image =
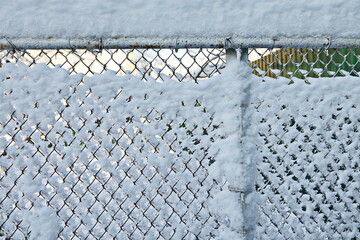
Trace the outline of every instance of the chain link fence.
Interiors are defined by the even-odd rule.
[[[10,62],[21,62],[31,67],[35,64],[40,63],[44,63],[51,67],[59,66],[62,68],[69,70],[70,74],[82,73],[86,75],[100,74],[107,70],[115,71],[119,75],[130,73],[131,74],[145,77],[150,76],[156,79],[161,79],[165,76],[173,78],[179,81],[188,80],[192,81],[213,76],[219,73],[219,71],[225,67],[225,49],[215,49],[205,48],[203,49],[130,49],[132,50],[122,49],[84,50],[79,49],[73,50],[64,49],[52,50],[24,50],[20,51],[12,50],[7,50],[1,51],[0,56],[1,63]],[[254,69],[253,73],[258,76],[275,78],[279,77],[307,79],[305,78],[331,77],[351,75],[352,76],[359,76],[360,68],[360,49],[347,48],[339,49],[312,49],[300,48],[296,49],[264,48],[253,48],[248,50],[248,54],[250,62],[250,66]]]
[[[1,228],[8,239],[38,238],[48,222],[56,226],[56,220],[60,219],[59,239],[208,239],[214,237],[220,225],[219,220],[211,216],[207,207],[207,198],[223,187],[224,183],[216,183],[207,172],[207,168],[214,160],[214,151],[209,145],[200,143],[207,137],[216,142],[220,137],[212,133],[220,128],[219,123],[212,121],[215,113],[207,112],[196,100],[189,102],[180,96],[175,100],[162,91],[159,84],[150,87],[151,75],[145,75],[149,82],[144,89],[141,82],[134,80],[122,85],[116,84],[117,88],[106,95],[99,89],[105,82],[101,75],[86,79],[79,75],[61,77],[61,71],[40,70],[45,82],[39,84],[48,84],[44,90],[51,92],[42,98],[42,89],[36,83],[39,77],[37,73],[38,65],[17,77],[11,74],[2,81],[2,98],[8,105],[1,118],[1,207]],[[22,85],[17,88],[11,84],[12,79],[20,80],[25,78],[30,85]],[[91,81],[97,77],[101,78],[95,83]],[[114,89],[110,86],[106,91]],[[158,99],[154,104],[152,99]]]
[[[217,159],[210,146],[199,145],[202,138],[213,133],[212,142],[223,137],[215,134],[220,125],[213,122],[213,115],[204,112],[200,102],[195,102],[190,111],[193,117],[181,118],[182,111],[167,109],[175,114],[172,118],[165,117],[167,113],[158,109],[142,107],[133,112],[114,117],[106,104],[95,111],[86,105],[89,100],[99,101],[89,91],[77,94],[74,90],[55,113],[51,121],[37,122],[14,111],[6,112],[0,120],[1,138],[5,140],[0,163],[1,209],[0,228],[8,239],[27,239],[34,230],[28,228],[30,222],[21,218],[21,211],[30,211],[34,219],[40,218],[36,212],[37,204],[49,206],[61,220],[59,239],[214,239],[222,225],[227,223],[211,215],[207,208],[207,199],[225,186],[225,182],[214,182],[207,172],[207,166]],[[298,110],[291,102],[291,96],[271,96],[253,102],[252,108],[259,116],[259,134],[263,141],[258,146],[263,158],[257,165],[259,177],[255,188],[261,195],[258,239],[305,239],[356,239],[359,232],[360,195],[359,191],[360,119],[356,97],[345,94],[334,100],[329,95],[328,100],[309,100],[308,108]],[[170,78],[180,81],[196,82],[200,79],[218,75],[225,66],[225,49],[160,49],[46,50],[0,50],[0,65],[9,62],[17,62],[32,67],[40,63],[69,70],[70,74],[82,73],[87,77],[112,71],[117,75],[131,74],[146,80],[165,81]],[[248,49],[249,66],[253,68],[253,74],[260,76],[271,88],[271,78],[286,78],[290,85],[296,77],[308,82],[309,78],[348,76],[360,76],[360,49]],[[161,169],[148,162],[146,154],[155,154],[161,152],[175,154],[178,160]],[[26,179],[35,179],[42,187],[41,191],[34,192],[24,189]],[[88,112],[86,116],[66,114],[76,101],[79,107],[71,112]],[[316,109],[323,102],[328,102],[321,108],[328,108],[332,110],[321,114]],[[149,127],[157,129],[156,137],[145,133]],[[10,149],[28,152],[15,155],[9,154]],[[274,105],[273,102],[282,102],[287,97],[289,104]],[[125,107],[132,99],[125,98],[121,106]],[[116,93],[108,99],[115,99],[122,94]],[[28,164],[38,166],[26,171]],[[69,152],[69,146],[76,146],[76,150]],[[60,163],[70,157],[69,164]],[[193,142],[191,149],[184,142]],[[110,162],[105,164],[100,160],[105,158]],[[64,190],[61,194],[57,192],[57,187]],[[79,79],[78,87],[84,83]],[[107,144],[100,139],[108,139]]]
[[[254,106],[257,110],[257,129],[262,141],[258,148],[261,153],[262,161],[258,166],[259,175],[256,187],[261,194],[259,206],[261,210],[258,231],[260,239],[269,236],[274,239],[357,239],[359,235],[360,188],[359,184],[360,134],[359,94],[358,79],[347,78],[347,80],[335,79],[341,83],[330,82],[326,79],[315,79],[319,82],[312,81],[310,85],[285,86],[281,92],[263,94],[254,100]],[[265,83],[266,87],[281,88],[281,84]]]
[[[35,64],[40,63],[44,63],[51,67],[59,66],[67,70],[72,74],[81,73],[89,76],[109,70],[115,71],[117,75],[131,74],[145,78],[153,78],[157,80],[161,80],[168,77],[173,78],[179,81],[188,81],[210,77],[219,73],[219,70],[225,67],[225,49],[181,49],[177,50],[165,49],[114,49],[92,50],[72,50],[60,49],[58,50],[35,50],[13,51],[1,51],[0,56],[1,62],[21,62],[31,67]]]
[[[360,68],[360,61],[359,57],[360,53],[360,49],[343,48],[341,49],[312,49],[301,48],[297,49],[252,49],[249,51],[249,55],[254,57],[251,64],[255,74],[259,76],[267,76],[273,78],[281,77],[306,79],[307,78],[332,77],[344,76],[348,75],[355,76],[359,76]]]

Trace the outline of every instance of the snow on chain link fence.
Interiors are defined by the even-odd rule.
[[[8,239],[37,239],[45,234],[61,239],[217,239],[235,239],[243,237],[261,239],[358,239],[360,220],[359,164],[360,154],[360,99],[359,92],[360,52],[356,49],[248,49],[248,57],[253,75],[249,86],[233,85],[224,78],[236,76],[226,72],[215,78],[225,66],[225,49],[150,49],[56,50],[0,50],[0,57],[3,70],[0,76],[1,86],[0,151],[0,202],[1,206],[0,229]],[[256,148],[248,154],[257,165],[256,184],[250,185],[250,190],[229,186],[229,180],[220,176],[217,172],[223,158],[241,156],[233,143],[241,124],[248,137],[255,139]],[[70,75],[60,69],[52,70],[38,63],[44,63],[50,67],[59,66],[74,75]],[[251,85],[246,102],[242,102],[243,92]],[[5,62],[21,62],[16,67]],[[257,212],[252,209],[255,196]],[[255,233],[249,223],[258,226]],[[244,137],[240,146],[247,146]],[[244,169],[254,175],[250,167]],[[228,121],[227,116],[239,121]],[[248,118],[242,124],[240,118]],[[252,222],[255,214],[257,223]],[[247,75],[241,72],[240,78]]]

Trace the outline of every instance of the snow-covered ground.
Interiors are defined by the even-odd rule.
[[[15,0],[2,2],[0,10],[0,37],[14,38],[21,37],[63,37],[67,38],[82,37],[97,37],[140,36],[217,36],[237,35],[243,37],[319,36],[328,37],[360,37],[360,16],[357,12],[360,8],[360,0],[316,0],[312,1],[304,0],[291,1],[281,0],[270,1],[266,0],[251,1],[245,0],[214,0],[210,1],[198,0],[154,0],[150,1],[142,0],[107,0],[103,1],[93,0],[74,1],[70,0],[50,0],[46,1],[38,0]]]

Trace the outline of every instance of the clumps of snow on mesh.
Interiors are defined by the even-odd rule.
[[[259,192],[260,212],[259,224],[256,235],[258,239],[270,238],[275,239],[293,238],[302,239],[352,239],[357,237],[360,218],[358,212],[358,204],[360,200],[359,188],[360,124],[360,86],[359,77],[346,76],[337,78],[330,78],[308,79],[310,85],[299,79],[288,85],[289,79],[282,78],[276,79],[267,78],[265,82],[258,80],[253,84],[252,97],[253,114],[251,119],[262,139],[258,144],[258,150],[263,159],[257,166],[259,173],[257,188]]]
[[[43,200],[43,204],[38,206],[36,201],[34,206],[31,210],[24,213],[23,218],[25,224],[30,226],[31,230],[29,233],[29,240],[56,239],[61,228],[60,225],[60,221],[57,215],[55,210],[49,207],[48,208]],[[28,187],[28,183],[26,187]]]
[[[355,216],[358,199],[358,162],[354,161],[359,150],[358,125],[359,121],[358,106],[360,100],[358,78],[348,76],[334,79],[309,79],[310,85],[300,80],[288,86],[288,79],[267,79],[263,83],[260,78],[252,77],[246,65],[229,65],[223,75],[196,83],[176,83],[169,79],[161,84],[150,79],[146,83],[133,76],[118,77],[111,72],[82,79],[81,75],[69,76],[66,71],[39,64],[32,69],[20,64],[4,64],[0,72],[1,87],[0,102],[0,170],[1,182],[0,197],[5,198],[0,216],[2,221],[21,223],[22,229],[30,228],[30,237],[41,239],[38,226],[47,216],[54,227],[48,228],[48,236],[56,235],[62,229],[62,236],[72,236],[72,230],[78,228],[77,236],[86,237],[104,208],[111,213],[116,213],[120,203],[125,202],[124,210],[115,216],[116,221],[123,221],[127,210],[131,210],[143,194],[160,208],[148,210],[151,216],[159,215],[155,231],[149,231],[145,237],[152,240],[170,223],[178,226],[175,232],[168,231],[166,236],[182,237],[188,233],[205,238],[234,239],[241,234],[263,238],[265,233],[275,239],[281,230],[272,223],[282,222],[301,238],[322,238],[332,232],[335,224],[344,229],[339,236],[354,237],[359,219]],[[127,238],[132,226],[126,226],[123,232],[119,234],[119,226],[110,223],[107,233],[99,227],[94,227],[99,236]],[[258,179],[259,196],[254,193],[255,173],[258,151],[265,159],[256,166],[265,179]],[[146,228],[148,223],[138,211],[129,214],[141,223],[137,227]],[[258,214],[255,203],[260,199],[260,231],[253,233]],[[173,216],[171,207],[176,207],[178,214],[183,215],[183,222]],[[319,202],[317,184],[323,194],[320,198],[327,202],[314,209]],[[280,209],[290,215],[285,220],[274,208]],[[214,217],[208,218],[207,212],[201,208],[203,202]],[[109,192],[116,191],[113,196],[101,191],[103,183]],[[173,192],[184,193],[180,202]],[[259,142],[255,137],[259,132],[265,142]],[[71,191],[84,196],[81,201]],[[67,229],[63,223],[71,216]],[[304,234],[303,229],[316,229]],[[196,193],[197,199],[190,195],[189,191]],[[127,161],[118,161],[119,157],[127,158]],[[140,173],[149,178],[138,178]],[[344,224],[342,219],[353,219]],[[283,198],[279,197],[273,191],[281,193]],[[106,225],[106,219],[101,219],[102,224]],[[312,187],[304,188],[304,182]],[[86,212],[90,205],[92,213]],[[304,204],[298,205],[298,198]],[[194,220],[195,214],[201,220]],[[137,168],[133,168],[134,158]],[[122,190],[115,191],[120,185]],[[336,218],[339,214],[345,218]],[[206,170],[201,170],[203,164]]]
[[[216,235],[218,239],[229,239],[243,231],[250,235],[255,225],[254,183],[256,154],[252,131],[238,133],[241,125],[248,127],[251,115],[241,110],[248,99],[242,92],[248,90],[252,77],[251,72],[247,66],[229,65],[223,75],[202,81],[198,84],[190,83],[179,83],[169,79],[161,83],[150,80],[144,83],[138,78],[130,75],[119,77],[110,71],[89,78],[78,75],[69,76],[63,69],[49,69],[46,65],[38,64],[31,68],[19,64],[4,64],[0,72],[1,85],[0,104],[1,113],[0,118],[1,168],[14,171],[14,176],[6,175],[2,184],[10,186],[19,175],[21,179],[12,191],[24,199],[20,204],[22,211],[15,210],[10,216],[8,222],[14,221],[18,218],[28,219],[24,223],[30,226],[31,234],[35,234],[37,239],[42,239],[37,224],[43,221],[52,208],[60,219],[50,234],[58,234],[59,226],[64,229],[61,235],[68,236],[81,220],[86,225],[77,230],[84,232],[84,238],[93,228],[100,237],[120,237],[116,226],[103,234],[104,229],[95,229],[97,218],[106,206],[107,211],[114,211],[118,203],[110,203],[110,195],[101,191],[102,185],[115,191],[120,184],[122,193],[115,197],[119,203],[129,199],[122,208],[131,209],[145,193],[159,209],[159,230],[168,223],[179,225],[174,233],[180,238],[189,231],[196,236],[208,237]],[[172,209],[167,205],[176,206],[175,210],[184,217],[182,222],[171,214]],[[5,203],[4,211],[11,211],[14,201],[7,199]],[[144,229],[148,224],[140,212],[132,219],[144,221]],[[3,188],[0,195],[4,197],[9,189]],[[203,202],[210,208],[199,211]],[[91,214],[82,211],[91,205]],[[64,223],[69,217],[73,217],[66,228]],[[40,195],[42,202],[33,207]],[[214,215],[208,221],[206,211]],[[146,237],[153,237],[158,234],[149,232]],[[83,196],[81,202],[73,192]],[[180,194],[174,196],[173,191],[185,194],[179,198]],[[156,191],[167,198],[158,198]],[[197,197],[187,196],[190,192],[195,193]],[[64,206],[61,199],[66,199],[68,205]],[[22,118],[24,123],[20,126],[16,125]],[[76,215],[70,213],[75,207]],[[19,134],[12,134],[20,128]],[[119,161],[120,157],[128,160]],[[46,208],[45,201],[50,201]],[[194,221],[194,216],[201,218]],[[138,174],[146,176],[137,178]],[[217,184],[213,186],[214,179]]]

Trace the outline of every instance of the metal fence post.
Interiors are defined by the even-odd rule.
[[[242,140],[243,142],[243,137],[247,136],[246,135],[246,132],[247,126],[245,126],[244,119],[246,108],[248,107],[250,99],[250,93],[247,88],[247,86],[242,86],[242,94],[240,106],[240,130],[239,128],[240,134],[240,147],[243,147]],[[239,189],[241,206],[242,207],[242,211],[244,218],[244,222],[247,222],[246,206],[247,206],[246,198],[247,194],[249,194],[248,190],[244,189]],[[241,65],[247,66],[248,64],[248,48],[242,48],[239,50],[240,54],[240,59]],[[252,236],[248,233],[246,227],[245,229],[245,225],[243,225],[243,228],[241,234],[241,238],[245,240],[251,240]],[[247,85],[246,84],[245,81],[243,84]]]
[[[246,110],[250,103],[250,92],[248,88],[250,86],[246,85],[249,84],[245,78],[243,82],[244,86],[242,86],[242,94],[240,108],[241,108],[240,113],[240,147],[243,147],[243,138],[247,135],[246,130],[249,127],[247,126],[249,123],[244,122],[244,118]],[[250,210],[245,208],[252,203],[246,202],[246,199],[247,195],[251,193],[251,191],[249,191],[250,187],[246,186],[247,189],[239,189],[242,212],[244,217],[244,221],[246,222],[249,220],[245,218],[249,215],[245,212]],[[240,51],[240,59],[241,65],[246,66],[248,66],[248,48],[241,48]],[[252,240],[253,236],[254,235],[247,231],[248,229],[243,224],[242,234],[242,239],[247,240]],[[248,184],[250,185],[251,183],[249,180]]]
[[[250,93],[243,93],[245,94],[241,97],[240,108],[240,112],[239,117],[240,121],[239,126],[239,137],[240,147],[242,147],[242,137],[246,135],[243,124],[243,118],[245,110],[245,106],[248,101],[249,96],[247,95]],[[231,186],[230,184],[229,189],[230,191],[235,193],[239,195],[239,202],[242,209],[241,210],[242,214],[244,218],[244,222],[246,222],[245,216],[245,204],[246,190],[239,186]],[[229,62],[236,61],[238,60],[237,55],[237,51],[232,48],[228,48],[230,49],[226,49],[226,63],[228,64]],[[240,59],[239,60],[247,65],[248,61],[248,50],[247,48],[243,48],[239,50],[240,55]],[[250,236],[246,233],[245,225],[243,224],[239,233],[240,235],[240,239],[246,240],[250,240]],[[242,164],[241,162],[240,160],[240,164]]]

